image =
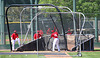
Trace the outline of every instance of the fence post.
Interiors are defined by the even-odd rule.
[[[4,0],[0,0],[0,24],[1,22],[0,30],[1,42],[1,44],[5,44],[6,43],[5,40],[4,31],[5,21],[5,20],[4,16],[5,18],[4,13],[5,12],[4,9],[5,9],[4,6]]]
[[[95,18],[95,39],[97,43],[98,41],[98,20],[96,16]]]

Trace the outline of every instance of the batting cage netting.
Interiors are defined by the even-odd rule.
[[[83,48],[81,47],[82,43],[83,43],[87,40],[86,39],[90,39],[94,37],[91,35],[86,35],[84,37],[84,34],[83,29],[84,31],[85,18],[84,14],[79,12],[73,12],[67,7],[63,7],[53,6],[53,7],[48,4],[45,7],[45,4],[41,5],[22,5],[18,4],[20,5],[11,5],[11,6],[7,8],[6,13],[7,17],[5,18],[7,19],[9,24],[8,25],[7,27],[9,32],[8,33],[9,35],[13,33],[14,31],[15,30],[16,30],[19,36],[21,44],[22,45],[18,47],[17,46],[16,51],[37,51],[37,54],[39,54],[38,51],[52,51],[53,41],[55,39],[51,38],[52,30],[55,32],[56,31],[57,31],[59,35],[58,34],[59,42],[60,50],[63,51],[77,51],[77,55],[75,56],[81,56],[81,51]],[[41,35],[41,37],[36,39],[35,39],[34,35],[39,32]],[[57,47],[54,49],[57,50]],[[89,37],[87,38],[86,36],[87,36]],[[58,52],[61,53],[63,52]],[[15,24],[12,24],[13,23]],[[10,39],[10,36],[9,37]]]

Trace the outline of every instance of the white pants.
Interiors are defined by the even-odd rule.
[[[51,51],[55,51],[55,44],[57,46],[58,50],[59,51],[60,51],[59,44],[59,39],[57,38],[55,38],[53,42],[53,50]]]
[[[18,38],[14,39],[16,40],[11,40],[12,44],[12,50],[14,50],[15,46],[14,46],[16,41],[18,41],[19,47],[20,45],[20,39]]]

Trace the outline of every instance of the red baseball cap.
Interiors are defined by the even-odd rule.
[[[16,32],[16,30],[13,31]]]

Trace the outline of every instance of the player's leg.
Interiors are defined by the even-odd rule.
[[[53,47],[52,51],[55,51],[55,47],[57,39],[55,38],[53,42]]]
[[[56,45],[58,49],[59,52],[60,50],[59,43],[59,39],[57,37]]]
[[[15,38],[17,39],[16,42],[17,40],[20,47],[20,39],[19,38]]]
[[[15,40],[11,40],[12,44],[12,49],[14,52],[15,45],[14,47],[15,43]]]

